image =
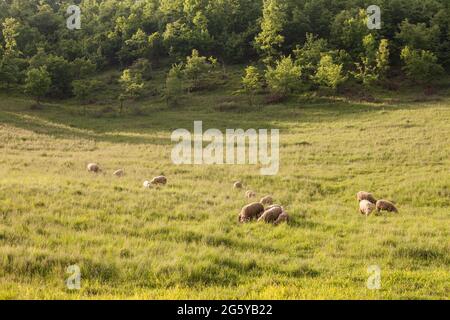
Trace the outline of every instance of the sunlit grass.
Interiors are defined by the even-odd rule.
[[[145,114],[139,116],[123,115],[82,116],[74,103],[50,103],[42,110],[30,112],[27,99],[1,97],[0,114],[0,298],[49,299],[110,298],[179,299],[332,299],[449,298],[449,286],[450,126],[450,100],[444,97],[436,101],[394,103],[388,99],[375,103],[355,103],[344,99],[294,98],[284,105],[267,106],[246,114],[213,112],[216,101],[224,92],[193,94],[186,98],[186,106],[167,111],[160,100],[140,102]],[[281,133],[281,162],[279,175],[272,177],[260,176],[258,166],[174,166],[170,159],[172,129],[181,128],[192,130],[193,120],[203,120],[203,128],[279,128]],[[236,218],[240,208],[248,202],[242,193],[231,188],[237,178],[261,196],[271,194],[292,216],[291,224],[276,227],[257,223],[239,225]],[[377,197],[391,199],[398,204],[400,214],[364,217],[357,212],[356,191],[371,190]],[[81,267],[81,291],[70,291],[65,286],[66,268],[73,263]],[[382,272],[382,290],[369,290],[366,286],[369,265],[380,265]],[[142,181],[164,173],[169,179],[168,186],[159,189],[143,190]],[[86,172],[85,165],[94,161],[101,165],[104,172],[96,176]],[[127,175],[119,180],[111,172],[123,167]]]

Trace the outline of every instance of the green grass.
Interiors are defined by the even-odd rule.
[[[31,111],[26,98],[2,95],[0,102],[0,299],[89,299],[130,298],[161,299],[449,299],[450,139],[450,93],[443,90],[437,99],[423,99],[413,89],[397,94],[383,92],[377,103],[361,103],[345,99],[299,96],[282,105],[272,105],[241,113],[213,111],[219,100],[229,94],[237,81],[235,76],[226,90],[193,94],[185,98],[183,107],[168,110],[161,99],[154,97],[140,102],[141,116],[101,113],[102,105],[91,106],[91,115],[84,117],[75,102],[48,102],[43,110]],[[272,177],[260,176],[258,166],[175,166],[170,161],[170,133],[179,127],[192,130],[193,120],[203,120],[205,128],[279,128],[281,132],[280,173]],[[278,227],[256,223],[241,225],[237,223],[238,212],[247,202],[242,191],[233,190],[232,183],[239,179],[260,196],[270,194],[291,213],[292,223]],[[361,190],[372,191],[377,197],[391,199],[398,204],[400,214],[364,217],[358,213],[355,193]],[[65,288],[66,268],[74,263],[81,267],[81,291],[71,291]],[[369,265],[380,265],[382,272],[382,287],[379,291],[366,289]],[[169,179],[168,186],[159,189],[143,190],[142,181],[164,173]],[[88,162],[98,162],[104,170],[100,175],[87,174],[85,167]],[[122,180],[111,175],[118,167],[127,170]]]

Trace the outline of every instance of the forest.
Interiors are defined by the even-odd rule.
[[[124,0],[88,0],[75,2],[50,0],[31,1],[25,0],[1,0],[0,5],[0,81],[3,89],[24,91],[39,100],[46,97],[59,98],[77,97],[81,101],[88,101],[101,84],[90,76],[112,68],[120,71],[121,92],[115,97],[123,104],[124,99],[138,99],[146,89],[144,82],[151,78],[153,68],[165,68],[167,73],[164,89],[159,93],[171,105],[177,104],[180,95],[188,91],[205,89],[212,84],[211,77],[218,76],[229,65],[237,64],[244,66],[241,93],[247,94],[252,105],[254,95],[263,88],[272,96],[268,100],[279,100],[294,92],[310,91],[322,87],[339,90],[349,82],[359,84],[364,87],[383,86],[395,89],[398,84],[407,81],[421,85],[433,91],[433,85],[450,67],[450,3],[445,0],[263,0]],[[81,12],[81,29],[66,28],[67,9],[72,4],[79,5]],[[371,30],[367,25],[369,17],[366,9],[373,4],[381,9],[381,28]]]

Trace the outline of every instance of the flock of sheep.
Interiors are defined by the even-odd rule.
[[[289,222],[290,219],[288,214],[282,206],[274,204],[271,196],[265,196],[258,202],[254,202],[247,205],[242,208],[239,214],[238,219],[240,223],[246,223],[255,220],[259,222],[272,223],[270,224],[278,225],[284,222]],[[364,191],[357,192],[357,199],[359,202],[359,210],[361,214],[369,215],[376,210],[378,212],[385,211],[398,213],[398,210],[394,204],[387,200],[376,200],[372,194]],[[158,176],[149,181],[144,181],[143,186],[145,188],[150,188],[154,186],[163,185],[167,185],[167,178],[164,176]],[[95,163],[91,163],[87,165],[87,171],[94,173],[98,173],[102,171],[99,165]],[[249,190],[245,194],[246,198],[251,199],[256,197],[256,192]],[[125,173],[123,169],[119,169],[114,172],[113,175],[121,178]],[[243,184],[239,181],[234,183],[234,189],[243,189]]]
[[[285,222],[289,222],[289,216],[281,205],[274,205],[272,197],[268,195],[264,197],[258,202],[254,202],[247,205],[242,208],[239,214],[238,219],[240,223],[245,223],[254,220],[261,222],[271,223],[275,225]],[[256,192],[249,190],[245,194],[246,198],[250,199],[256,197]],[[239,189],[243,189],[243,185],[240,181],[234,182],[234,188]],[[266,208],[263,206],[267,206]]]
[[[357,193],[357,199],[359,202],[359,209],[361,214],[365,214],[366,216],[370,215],[373,211],[377,210],[377,212],[384,211],[393,212],[398,213],[398,210],[395,205],[391,202],[387,200],[376,200],[374,196],[370,192],[361,191]]]

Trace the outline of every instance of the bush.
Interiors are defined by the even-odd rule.
[[[295,64],[290,56],[283,58],[276,62],[276,66],[274,68],[269,66],[265,74],[265,78],[268,86],[272,94],[278,95],[284,97],[288,95],[301,85],[301,77],[302,71],[300,67],[295,65]]]
[[[242,79],[243,91],[247,94],[249,101],[249,103],[252,107],[254,100],[254,96],[261,86],[260,83],[260,76],[257,68],[252,66],[248,66],[245,70],[245,74],[243,78]]]
[[[86,104],[100,84],[100,82],[96,80],[75,80],[72,82],[73,92],[76,98],[83,106],[83,113],[86,114]]]
[[[308,79],[313,76],[317,72],[317,68],[320,62],[321,58],[324,53],[328,51],[328,42],[324,39],[317,39],[313,34],[306,34],[306,41],[303,47],[297,47],[294,51],[295,56],[297,65],[302,66],[302,73],[304,79]]]
[[[51,84],[51,78],[45,67],[41,67],[39,68],[33,68],[28,71],[27,74],[25,90],[28,94],[32,95],[35,99],[38,106],[40,103],[40,99],[49,91]]]
[[[120,105],[120,113],[123,109],[123,104],[124,100],[129,99],[135,99],[139,97],[143,94],[144,88],[144,84],[142,80],[142,75],[138,72],[133,72],[129,69],[125,69],[119,81],[122,88],[122,92],[119,97]]]
[[[183,64],[174,64],[168,74],[166,80],[165,94],[166,102],[168,106],[177,106],[180,98],[183,93],[183,74],[182,70]]]
[[[436,56],[432,52],[425,50],[414,50],[407,46],[401,51],[401,58],[405,64],[403,68],[404,72],[411,80],[422,83],[429,83],[438,77],[443,74],[444,70],[442,66],[437,62],[438,60]]]
[[[133,73],[137,72],[141,73],[144,80],[148,80],[152,79],[152,65],[149,60],[144,58],[140,58],[135,61],[134,62],[131,66],[130,69]]]
[[[207,58],[203,56],[200,56],[198,51],[194,49],[191,55],[186,58],[186,63],[184,67],[184,75],[186,79],[190,82],[189,87],[190,90],[202,87],[201,86],[201,81],[205,78],[207,73],[209,73],[217,64],[217,60],[213,58]]]
[[[388,40],[382,39],[378,45],[375,38],[371,33],[363,39],[363,45],[365,52],[361,57],[361,62],[357,63],[356,64],[357,71],[353,73],[356,79],[362,82],[364,85],[369,86],[380,80],[384,79],[389,68],[389,45]]]
[[[333,59],[330,55],[324,55],[321,59],[316,73],[314,79],[317,84],[322,85],[329,87],[333,89],[337,89],[339,85],[346,81],[347,77],[343,73],[343,64],[334,64]]]

